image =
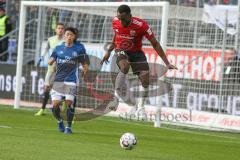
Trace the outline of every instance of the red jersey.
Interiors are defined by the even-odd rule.
[[[133,52],[142,50],[142,44],[143,36],[144,36],[148,39],[150,39],[155,36],[154,35],[151,30],[149,26],[144,20],[134,17],[133,16],[130,25],[126,27],[124,27],[121,25],[121,21],[116,17],[115,16],[112,22],[112,27],[114,31],[115,35],[114,39],[115,47],[116,50],[132,51]]]

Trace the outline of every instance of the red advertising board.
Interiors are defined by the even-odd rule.
[[[166,75],[168,77],[182,78],[186,79],[205,80],[211,80],[218,81],[220,80],[221,68],[221,50],[209,50],[203,51],[205,50],[185,49],[172,49],[168,48],[166,52],[167,57],[171,64],[172,64],[178,67],[178,70],[169,70]],[[149,62],[156,63],[161,63],[162,61],[161,59],[154,50],[155,49],[149,48],[145,48],[143,49],[146,55]],[[224,55],[224,62],[226,63],[229,57],[233,56],[232,55],[230,51],[226,51]]]

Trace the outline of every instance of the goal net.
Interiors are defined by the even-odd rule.
[[[92,108],[98,106],[107,94],[112,92],[114,89],[114,85],[112,82],[112,77],[116,77],[116,74],[111,74],[116,72],[116,66],[103,64],[103,66],[99,66],[100,60],[104,54],[108,43],[111,42],[113,36],[112,25],[112,19],[117,13],[117,7],[123,3],[116,2],[50,2],[22,1],[21,5],[20,24],[17,68],[17,75],[15,99],[15,108],[18,108],[22,102],[37,103],[41,103],[41,96],[44,90],[44,78],[47,70],[46,66],[47,58],[46,56],[40,66],[37,66],[37,61],[39,57],[44,50],[46,45],[47,39],[55,34],[54,32],[57,22],[61,22],[67,27],[76,27],[79,31],[78,36],[78,40],[85,45],[88,55],[90,55],[90,69],[92,73],[97,75],[96,79],[92,85],[86,87],[86,84],[80,82],[78,89],[80,91],[77,99],[78,107],[83,107]],[[155,35],[156,39],[160,41],[164,49],[166,49],[168,14],[169,2],[124,2],[131,7],[132,15],[138,17],[147,21]],[[150,45],[149,41],[145,40],[143,42],[144,49],[149,47]],[[151,55],[152,49],[149,53],[148,59],[151,59]],[[154,98],[153,100],[155,104],[158,99]],[[130,74],[131,77],[136,78],[132,74]]]
[[[163,101],[163,105],[178,108],[191,109],[197,111],[203,111],[233,115],[239,115],[240,111],[239,82],[239,53],[236,49],[239,42],[237,42],[238,35],[236,29],[239,12],[236,6],[228,6],[216,5],[210,6],[205,4],[204,8],[187,7],[179,6],[171,6],[169,10],[174,11],[169,13],[167,51],[168,59],[179,68],[175,71],[169,71],[166,76],[168,80],[173,84],[174,91]],[[221,21],[221,27],[219,24]]]

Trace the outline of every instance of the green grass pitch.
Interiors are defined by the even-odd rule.
[[[240,154],[240,134],[234,133],[227,133],[190,129],[165,125],[161,128],[154,128],[153,124],[131,121],[122,120],[110,117],[99,117],[93,120],[76,122],[73,126],[73,135],[68,135],[58,132],[56,121],[51,114],[39,117],[33,116],[36,110],[30,110],[22,109],[16,110],[6,106],[0,106],[0,160],[239,160]],[[132,150],[123,150],[119,144],[119,137],[125,132],[131,132],[135,134],[138,140],[137,146]]]

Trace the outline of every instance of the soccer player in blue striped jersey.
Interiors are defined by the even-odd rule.
[[[78,78],[76,74],[80,63],[82,65],[83,71],[82,69],[83,75],[87,73],[89,65],[89,59],[84,46],[80,43],[76,43],[74,42],[76,38],[77,32],[75,28],[69,27],[65,29],[64,38],[64,43],[63,43],[55,48],[48,62],[49,65],[52,65],[55,61],[57,64],[57,69],[56,74],[51,93],[53,107],[52,111],[54,116],[58,121],[58,127],[59,131],[64,132],[68,134],[72,133],[71,126],[74,115],[74,109],[73,105],[74,99],[76,95],[77,89],[77,84]],[[60,114],[60,109],[59,107],[61,103],[63,97],[65,97],[65,102],[68,106],[67,113],[67,125],[65,129],[64,125],[63,120]]]

